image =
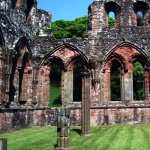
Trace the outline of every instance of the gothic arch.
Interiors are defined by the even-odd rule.
[[[51,75],[53,74],[53,70],[52,66],[55,62],[55,60],[59,60],[58,65],[60,65],[62,66],[59,72],[60,72],[59,77],[60,78],[59,87],[61,90],[61,101],[62,105],[66,105],[68,103],[72,103],[74,100],[73,91],[74,93],[74,70],[78,64],[80,64],[86,68],[88,67],[88,59],[83,53],[83,52],[76,47],[67,43],[64,43],[64,44],[57,46],[59,47],[54,48],[54,50],[45,55],[39,66],[39,70],[41,68],[47,72],[45,68],[49,68],[49,75],[44,75],[46,74],[45,72],[42,76],[39,72],[40,79],[39,77],[39,84],[40,82],[42,86],[45,86],[45,89],[49,89],[49,87],[51,87],[54,80],[52,79]],[[48,101],[48,95],[47,93],[47,97],[43,97],[44,101]],[[82,88],[81,86],[80,94],[82,94]],[[42,80],[43,78],[44,82],[46,79],[46,85]],[[80,82],[81,80],[81,74],[80,76]],[[41,90],[43,89],[39,89],[39,91]],[[52,92],[52,90],[49,91]],[[83,69],[82,70],[83,72]],[[81,95],[80,96],[81,98]]]
[[[24,36],[20,38],[17,42],[15,46],[15,50],[19,53],[19,49],[24,48],[22,47],[27,47],[28,51],[30,54],[31,56],[31,50],[29,44],[29,40]]]
[[[26,37],[21,37],[23,38],[20,38],[15,46],[15,54],[13,58],[12,59],[12,65],[9,84],[10,84],[9,95],[10,104],[13,101],[18,102],[20,104],[25,104],[27,100],[22,96],[22,92],[23,88],[26,89],[27,89],[27,87],[23,87],[25,82],[28,82],[27,79],[25,79],[27,76],[31,78],[32,78],[32,71],[31,56],[31,52],[30,47],[28,41]],[[28,87],[30,84],[30,89],[31,87],[31,83],[28,83],[28,85],[26,84]],[[28,93],[24,93],[25,96]],[[29,82],[31,82],[30,80]]]
[[[106,67],[111,67],[112,61],[114,60],[118,61],[121,65],[121,66],[125,73],[128,69],[128,67],[126,61],[121,55],[117,54],[112,54],[111,56],[111,52],[110,54],[105,61],[105,63],[103,71],[105,71]]]
[[[107,78],[104,80],[107,80],[107,85],[105,85],[106,96],[103,96],[110,100],[111,95],[110,94],[110,89],[111,69],[110,71],[111,65],[113,60],[117,60],[121,65],[124,70],[123,74],[122,72],[122,77],[121,77],[123,82],[122,83],[123,86],[121,87],[122,95],[122,99],[129,100],[136,100],[133,95],[135,94],[134,88],[133,85],[133,79],[135,82],[135,77],[133,78],[134,67],[135,64],[133,63],[136,61],[140,62],[144,68],[144,72],[142,76],[143,76],[143,81],[145,85],[144,89],[145,95],[145,100],[148,99],[149,87],[149,72],[147,68],[149,68],[149,64],[150,64],[148,55],[146,52],[146,51],[131,43],[125,42],[122,43],[117,45],[110,50],[106,55],[104,59],[106,61],[104,61],[105,63],[103,68],[104,74],[104,78]],[[132,91],[130,92],[127,91]]]
[[[45,55],[45,56],[40,64],[40,66],[49,60],[56,58],[60,59],[63,63],[65,67],[66,67],[74,60],[80,57],[81,61],[85,64],[87,65],[88,63],[88,58],[84,55],[82,51],[76,47],[70,44],[66,43],[63,44],[55,48],[54,49],[54,50]],[[70,52],[71,54],[68,53]]]
[[[121,11],[121,9],[120,4],[119,6],[116,2],[112,1],[107,1],[104,5],[106,13],[107,13],[107,17],[106,18],[107,22],[107,26],[110,27],[109,24],[109,17],[111,17],[113,19],[114,23],[112,27],[117,27],[120,23],[120,15],[119,15]]]
[[[123,42],[118,44],[115,45],[115,47],[114,45],[112,49],[108,50],[108,51],[105,56],[104,59],[105,63],[107,59],[116,49],[123,47],[126,47],[133,48],[139,52],[140,55],[141,53],[142,57],[144,57],[147,62],[148,65],[150,65],[150,59],[145,49],[141,48],[140,45],[131,43],[132,42]]]
[[[20,8],[24,7],[25,9],[26,16],[28,17],[28,15],[32,8],[37,2],[36,0],[27,0],[23,1],[17,0],[11,0],[12,5],[11,3],[13,9],[16,8]]]
[[[136,15],[136,20],[137,26],[143,26],[145,23],[145,16],[149,9],[149,4],[144,1],[137,1],[133,3],[133,9]]]
[[[132,62],[138,61],[143,65],[144,69],[148,68],[149,66],[149,61],[146,59],[147,58],[142,55],[134,55],[132,58]]]

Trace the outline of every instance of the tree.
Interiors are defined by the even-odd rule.
[[[65,38],[79,37],[83,37],[87,29],[87,26],[88,20],[87,16],[83,16],[85,17],[81,17],[74,19],[76,20],[71,21],[59,20],[52,23],[52,30],[54,37],[58,39]]]
[[[108,20],[108,24],[110,28],[113,28],[115,25],[115,19],[113,17],[109,17]]]

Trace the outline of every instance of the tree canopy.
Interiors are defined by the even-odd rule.
[[[54,37],[58,39],[65,38],[79,37],[83,37],[87,30],[88,19],[87,16],[83,16],[85,17],[81,17],[74,19],[76,20],[71,21],[61,20],[56,21],[52,23],[52,30]]]

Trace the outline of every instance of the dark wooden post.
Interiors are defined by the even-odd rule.
[[[82,98],[81,113],[81,129],[82,135],[86,135],[89,134],[90,126],[90,73],[88,71],[84,71],[83,73],[82,71]]]

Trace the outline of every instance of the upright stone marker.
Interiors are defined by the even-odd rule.
[[[65,108],[61,108],[57,109],[57,143],[55,147],[56,150],[69,150],[69,134],[70,118],[69,120],[70,113],[69,109]]]

